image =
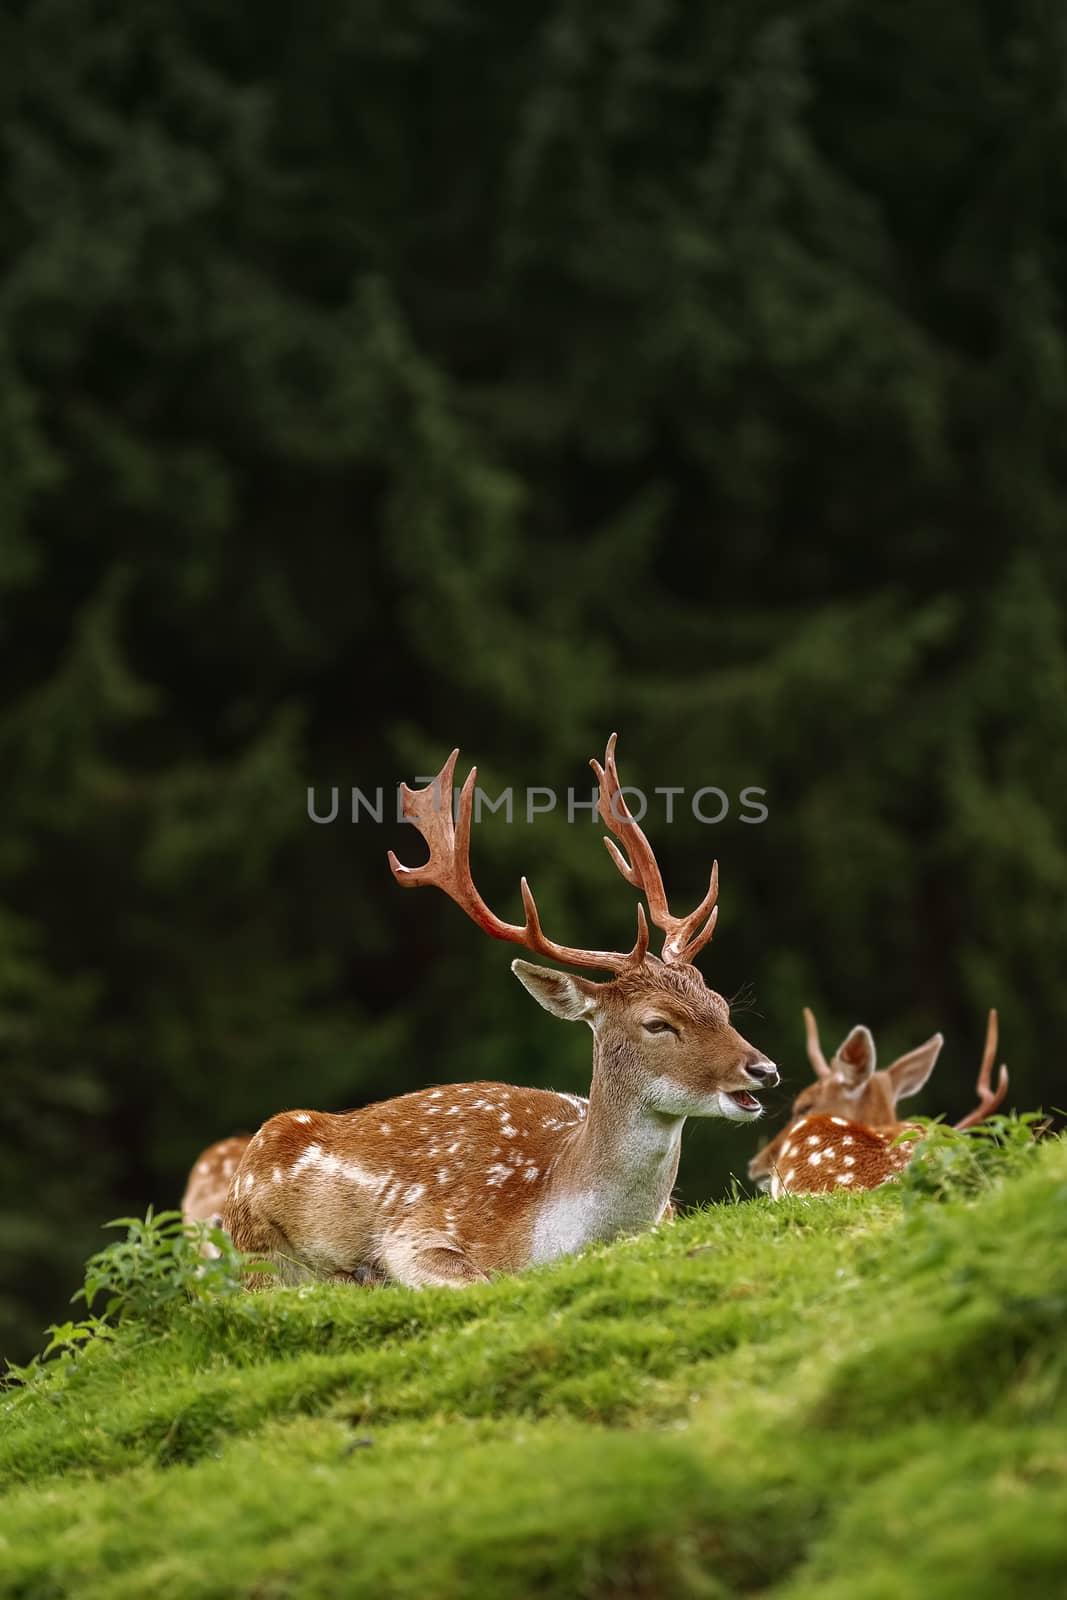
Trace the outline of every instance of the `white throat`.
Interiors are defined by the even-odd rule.
[[[589,1115],[572,1136],[557,1168],[557,1182],[535,1213],[531,1244],[532,1261],[540,1263],[577,1250],[590,1242],[606,1242],[624,1233],[639,1231],[653,1225],[660,1218],[676,1179],[684,1117],[665,1116],[633,1101],[614,1103],[599,1093],[595,1076]]]

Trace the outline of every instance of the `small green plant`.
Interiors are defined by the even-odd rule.
[[[153,1212],[150,1207],[144,1218],[120,1218],[107,1223],[105,1227],[126,1227],[126,1236],[109,1244],[87,1260],[84,1285],[73,1296],[74,1302],[82,1298],[90,1309],[99,1295],[108,1295],[102,1316],[121,1322],[130,1318],[149,1319],[178,1301],[209,1299],[242,1292],[247,1273],[261,1269],[238,1251],[225,1231],[202,1222],[186,1223],[178,1211]],[[219,1252],[210,1258],[201,1253],[205,1242]]]
[[[72,1303],[83,1299],[90,1314],[82,1320],[49,1326],[49,1344],[27,1364],[19,1366],[9,1361],[0,1385],[24,1390],[39,1387],[42,1380],[69,1377],[86,1351],[115,1336],[115,1324],[133,1320],[151,1322],[175,1303],[191,1300],[205,1301],[242,1292],[247,1274],[269,1268],[239,1253],[224,1230],[202,1222],[187,1223],[177,1211],[154,1212],[151,1206],[143,1219],[126,1217],[107,1222],[106,1228],[125,1228],[127,1234],[88,1258],[83,1286],[72,1295]],[[92,1306],[100,1295],[108,1296],[100,1313],[93,1313]],[[218,1253],[208,1257],[201,1252],[206,1243]]]
[[[91,1316],[81,1321],[50,1325],[45,1331],[50,1337],[46,1346],[25,1365],[18,1365],[8,1359],[5,1372],[0,1377],[0,1389],[12,1389],[26,1391],[39,1387],[44,1377],[69,1376],[78,1357],[91,1341],[106,1341],[114,1337],[114,1330],[103,1318]]]
[[[938,1122],[927,1123],[921,1136],[906,1132],[897,1142],[915,1140],[915,1156],[900,1178],[906,1208],[929,1198],[943,1200],[954,1193],[964,1197],[989,1186],[994,1180],[1017,1170],[1032,1157],[1047,1120],[1040,1112],[995,1116],[963,1132]]]

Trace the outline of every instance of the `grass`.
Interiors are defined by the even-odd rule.
[[[314,1287],[174,1306],[154,1320],[128,1322],[55,1375],[0,1395],[0,1596],[45,1600],[337,1597],[772,1596],[777,1600],[1015,1597],[1061,1594],[1067,1565],[1067,1140],[937,1148],[902,1186],[864,1195],[717,1205],[654,1233],[463,1293]]]

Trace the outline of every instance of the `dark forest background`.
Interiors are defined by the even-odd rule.
[[[308,821],[307,786],[374,787],[435,770],[456,743],[487,786],[589,787],[587,760],[617,727],[625,782],[767,789],[767,823],[647,819],[673,896],[695,904],[715,854],[722,874],[720,929],[701,966],[723,993],[754,990],[739,1026],[784,1066],[778,1113],[806,1075],[799,1007],[814,1004],[828,1044],[859,1019],[873,1027],[884,1061],[941,1027],[948,1043],[919,1110],[957,1116],[970,1107],[987,1006],[998,1004],[1015,1105],[1064,1104],[1067,721],[1067,322],[1067,10],[1042,0],[681,4],[681,0],[206,4],[201,0],[37,0],[4,8],[0,316],[0,748],[5,806],[0,841],[0,1351],[25,1352],[62,1308],[108,1216],[176,1202],[199,1148],[288,1104],[338,1108],[435,1081],[487,1076],[583,1088],[589,1036],[543,1016],[507,972],[511,951],[481,936],[443,896],[396,889],[384,853],[421,859],[413,829]],[[478,882],[508,916],[526,870],[552,934],[575,943],[630,943],[635,909],[590,823],[554,814],[528,824],[486,820],[473,841]],[[688,1133],[682,1199],[722,1195],[761,1133],[707,1124]]]

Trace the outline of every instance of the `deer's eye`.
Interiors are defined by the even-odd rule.
[[[677,1035],[679,1029],[663,1018],[651,1018],[643,1024],[645,1031],[654,1034],[671,1033]]]

